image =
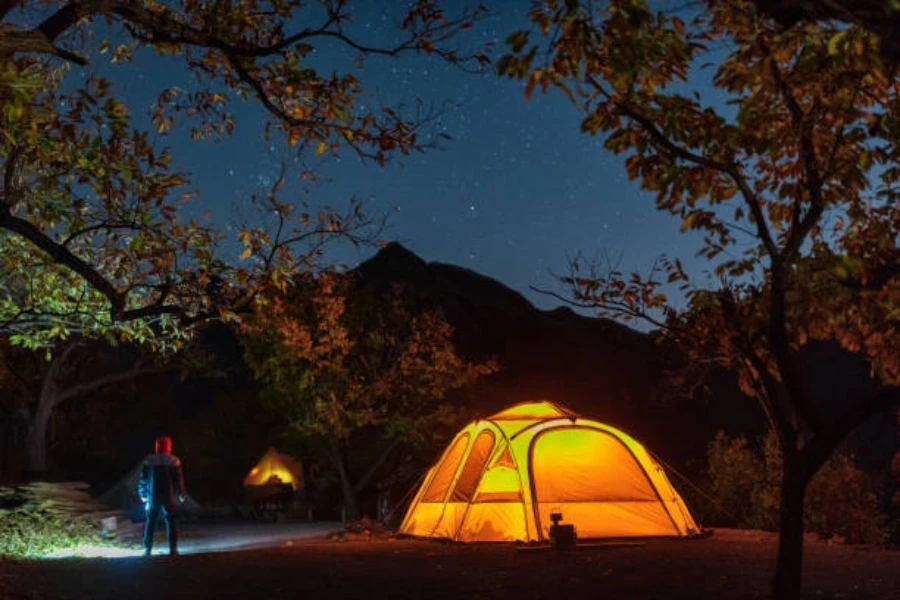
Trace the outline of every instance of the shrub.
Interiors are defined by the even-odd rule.
[[[882,519],[878,512],[876,496],[866,474],[856,467],[851,458],[845,455],[837,454],[827,461],[811,480],[807,489],[806,500],[805,527],[810,531],[814,532],[827,539],[835,537],[853,544],[878,543],[882,539],[881,523]]]
[[[762,477],[762,463],[757,455],[748,445],[746,437],[730,438],[721,430],[708,446],[708,472],[711,484],[711,494],[732,522],[722,523],[742,527],[755,527],[754,502],[747,502],[760,486]]]
[[[708,468],[711,496],[730,517],[727,524],[739,527],[772,530],[777,529],[780,498],[780,486],[782,458],[776,435],[770,433],[759,440],[756,448],[752,447],[745,437],[731,438],[720,431],[708,447]],[[883,519],[878,511],[876,496],[867,475],[856,467],[851,457],[838,453],[828,460],[810,481],[805,498],[805,528],[825,539],[837,538],[850,543],[878,543],[882,538],[881,524]]]
[[[98,546],[117,546],[116,541],[104,535],[100,528],[99,517],[106,515],[97,511],[102,510],[84,490],[88,485],[81,483],[35,483],[29,485],[7,488],[0,487],[0,556],[29,558],[39,557],[85,545]]]

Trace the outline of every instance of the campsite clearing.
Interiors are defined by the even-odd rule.
[[[753,531],[717,530],[711,538],[694,540],[647,539],[634,546],[582,549],[566,555],[543,550],[523,552],[511,544],[467,545],[422,540],[308,541],[292,545],[247,551],[140,559],[91,559],[12,563],[0,561],[0,597],[14,599],[79,598],[140,600],[163,597],[246,598],[459,598],[468,600],[478,598],[606,598],[726,599],[765,598],[773,570],[776,541],[775,534]],[[807,546],[804,597],[879,600],[900,597],[900,552],[811,541]]]

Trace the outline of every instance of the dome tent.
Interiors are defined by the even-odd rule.
[[[551,513],[562,512],[562,522],[574,525],[579,538],[690,536],[701,533],[680,496],[671,485],[664,472],[640,443],[616,428],[577,415],[549,401],[518,404],[488,418],[467,424],[454,438],[436,464],[429,469],[400,526],[400,534],[448,539],[465,542],[496,541],[547,541]]]

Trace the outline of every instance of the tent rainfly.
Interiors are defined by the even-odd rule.
[[[271,447],[255,466],[249,472],[244,479],[243,486],[250,487],[273,485],[290,485],[294,491],[303,489],[304,483],[301,462],[287,455],[278,452]]]
[[[475,421],[458,433],[436,464],[429,469],[400,527],[400,534],[449,539],[462,542],[507,541],[540,542],[548,539],[551,512],[563,513],[562,523],[574,524],[578,538],[689,536],[700,534],[699,528],[662,469],[640,443],[616,428],[583,418],[550,401],[517,404],[486,419]]]

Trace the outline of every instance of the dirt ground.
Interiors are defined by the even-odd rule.
[[[647,540],[628,546],[583,547],[570,554],[505,545],[464,545],[418,540],[307,540],[265,549],[170,557],[62,560],[33,562],[0,562],[0,598],[6,600],[64,598],[148,600],[162,598],[417,598],[630,599],[765,598],[773,571],[776,537],[769,533],[718,529],[711,538],[695,540]],[[900,552],[811,542],[807,544],[804,598],[900,599]]]

